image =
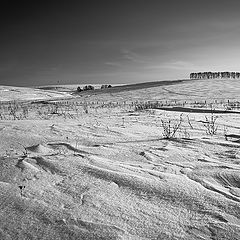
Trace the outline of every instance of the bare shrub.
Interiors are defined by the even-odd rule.
[[[228,141],[228,128],[225,124],[224,126],[223,133],[226,141]]]
[[[195,129],[194,128],[188,115],[187,116],[188,123],[191,128],[191,129]]]
[[[176,137],[176,134],[179,130],[180,132],[181,125],[183,121],[182,115],[184,114],[181,114],[179,118],[179,120],[171,120],[173,119],[163,120],[161,118],[161,124],[163,128],[163,137],[166,139],[172,139]]]
[[[87,102],[84,102],[83,107],[84,112],[87,114],[89,113],[89,108]]]
[[[216,126],[216,121],[218,118],[219,117],[215,116],[213,112],[212,112],[210,117],[205,116],[205,119],[204,126],[207,134],[213,136],[211,135],[216,135],[218,128],[217,124]]]
[[[11,102],[8,107],[9,112],[9,116],[12,116],[13,118],[13,120],[17,120],[18,118],[17,114],[18,108],[18,106],[16,102],[14,101],[11,105]]]

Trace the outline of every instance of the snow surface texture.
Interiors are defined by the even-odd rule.
[[[94,92],[75,97],[72,101],[89,102],[88,112],[74,113],[69,118],[60,114],[54,114],[50,117],[40,118],[32,113],[28,119],[16,120],[0,120],[0,239],[205,239],[240,239],[240,145],[238,139],[225,139],[224,133],[239,135],[240,114],[216,114],[218,130],[216,135],[208,136],[204,126],[205,116],[210,117],[210,113],[183,113],[181,128],[174,139],[163,139],[161,120],[179,120],[181,112],[157,110],[134,111],[134,107],[124,105],[124,101],[163,99],[187,99],[194,94],[204,100],[215,100],[220,92],[224,90],[224,97],[233,98],[240,81],[221,82],[213,80],[214,91],[209,79],[204,85],[202,81],[185,82],[175,85],[152,87],[153,88],[93,94]],[[115,107],[99,108],[89,103],[98,101],[119,102],[119,106]],[[18,88],[22,99],[29,98],[29,90]],[[1,96],[1,100],[9,100],[13,95],[7,95],[7,87],[2,87],[6,92]],[[54,94],[62,97],[66,93],[56,92]],[[42,97],[45,90],[41,90]],[[18,186],[25,186],[22,190]]]

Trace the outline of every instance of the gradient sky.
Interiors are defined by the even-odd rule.
[[[63,1],[39,1],[35,0],[29,1],[20,0],[15,2],[10,0],[2,0],[0,10],[0,85],[30,86],[51,84],[98,83],[129,83],[160,80],[188,78],[191,71],[240,71],[240,0],[229,0],[222,1],[208,0],[101,0],[73,1],[69,0]]]

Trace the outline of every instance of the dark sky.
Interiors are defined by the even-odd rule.
[[[31,86],[37,85],[56,84],[86,83],[125,83],[171,79],[187,78],[191,71],[240,71],[240,0],[228,0],[223,1],[207,0],[114,0],[60,1],[42,0],[22,1],[1,0],[0,10],[0,84],[6,85]]]

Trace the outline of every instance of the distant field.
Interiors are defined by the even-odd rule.
[[[211,101],[217,99],[217,100],[224,99],[239,99],[240,80],[222,79],[216,80],[213,79],[209,80],[184,80],[181,82],[174,82],[177,84],[171,84],[171,82],[165,83],[159,86],[159,83],[153,83],[149,87],[146,82],[142,89],[137,89],[135,85],[130,85],[125,88],[125,86],[120,87],[122,91],[117,92],[119,93],[114,93],[114,101],[119,100],[132,101],[136,100],[140,101],[163,100],[190,100],[194,101],[201,100],[206,100]],[[112,92],[110,91],[104,95],[99,96],[99,99],[108,99],[108,95]],[[123,92],[126,90],[130,90],[131,88],[136,91]],[[98,97],[94,95],[95,100]]]
[[[137,101],[166,100],[192,100],[194,101],[207,99],[208,101],[212,100],[231,99],[238,99],[239,97],[240,81],[231,79],[210,79],[208,80],[187,80],[165,81],[125,85],[115,84],[112,89],[99,90],[102,84],[93,84],[93,85],[97,91],[92,91],[82,92],[78,95],[81,96],[88,95],[89,100],[91,99],[91,95],[93,95],[95,100],[97,99],[106,100],[109,98],[109,94],[114,94],[114,101],[122,100],[129,101],[139,100]],[[86,84],[76,84],[72,85],[43,86],[36,88],[27,88],[0,86],[0,101],[24,99],[26,100],[59,98],[70,97],[72,92],[76,91],[76,90],[79,85],[82,89]],[[97,95],[101,92],[101,96],[97,97]]]

